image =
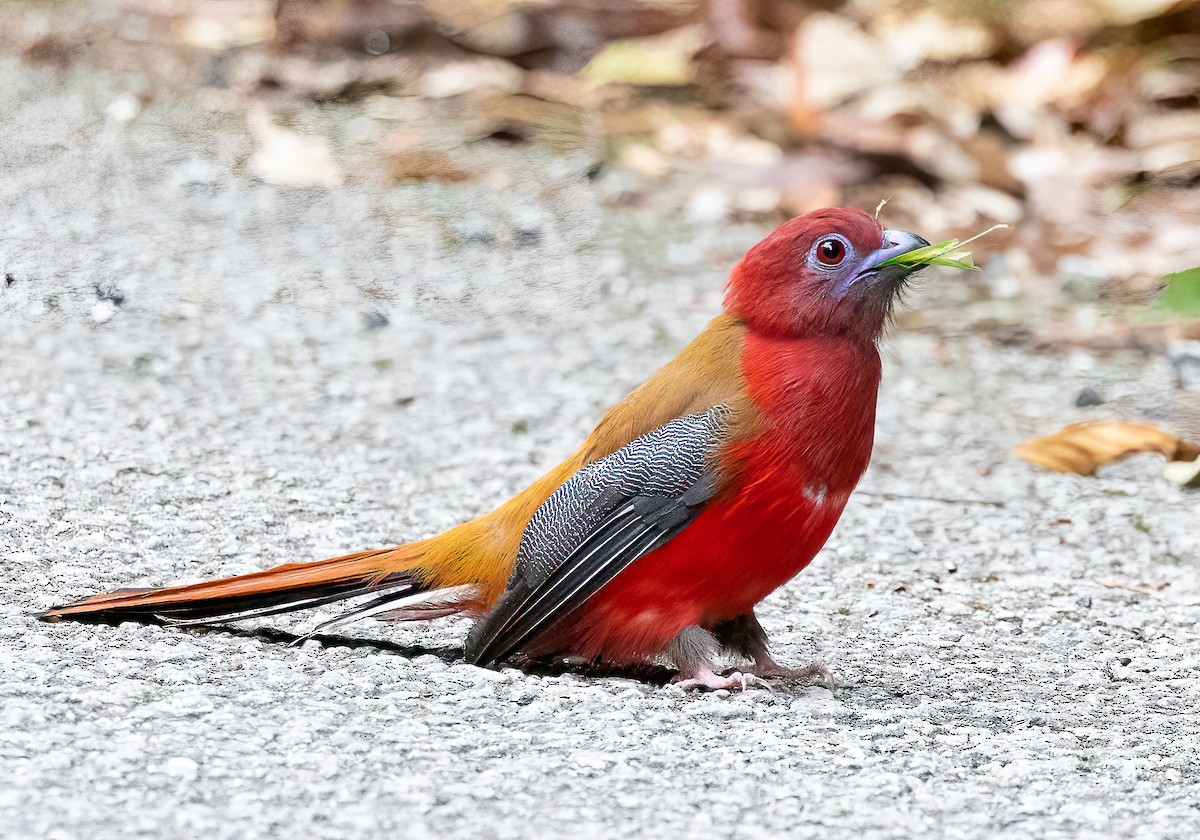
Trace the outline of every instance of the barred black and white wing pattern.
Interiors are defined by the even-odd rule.
[[[717,451],[727,437],[732,411],[722,404],[703,412],[677,418],[580,470],[553,493],[535,513],[524,530],[517,557],[506,591],[490,612],[477,623],[467,638],[466,659],[478,665],[501,661],[589,599],[635,560],[665,543],[690,524],[719,489],[720,481],[715,462]]]

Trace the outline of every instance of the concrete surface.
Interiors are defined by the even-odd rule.
[[[462,623],[356,626],[350,635],[380,644],[284,644],[314,617],[281,617],[239,634],[36,622],[35,610],[101,589],[186,581],[421,537],[493,505],[572,447],[601,410],[673,353],[718,309],[723,272],[762,231],[754,225],[692,226],[664,208],[605,210],[578,161],[530,158],[503,191],[484,183],[285,191],[246,175],[244,123],[205,117],[183,102],[158,104],[126,123],[111,80],[77,77],[61,85],[7,63],[0,67],[0,272],[0,443],[0,835],[13,838],[246,837],[943,837],[1184,838],[1200,834],[1200,585],[1196,497],[1162,481],[1154,458],[1133,459],[1092,480],[1034,472],[1009,454],[1017,440],[1080,418],[1073,395],[1086,384],[1137,407],[1162,398],[1166,363],[1031,355],[966,336],[903,333],[890,342],[875,462],[829,545],[809,570],[767,601],[762,616],[783,662],[826,661],[841,687],[695,695],[633,679],[478,670],[460,662]],[[1155,595],[1095,583],[1172,584]]]

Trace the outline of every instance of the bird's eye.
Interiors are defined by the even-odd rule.
[[[834,267],[840,265],[846,257],[846,245],[840,238],[828,237],[818,242],[815,249],[815,255],[818,262],[822,265],[828,267]]]

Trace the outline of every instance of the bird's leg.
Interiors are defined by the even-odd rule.
[[[748,671],[757,677],[778,677],[833,689],[836,684],[832,674],[822,663],[814,663],[798,668],[789,668],[774,661],[769,652],[766,632],[752,612],[714,626],[713,632],[719,643],[728,651],[751,660],[754,664]]]
[[[668,644],[664,652],[673,662],[680,671],[673,681],[684,690],[699,689],[713,690],[720,689],[745,689],[750,685],[766,685],[756,675],[735,672],[725,675],[716,674],[713,667],[718,661],[719,645],[713,634],[695,624],[682,629]]]

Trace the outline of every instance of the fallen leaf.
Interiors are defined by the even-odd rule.
[[[510,62],[497,58],[480,56],[467,59],[448,61],[430,69],[421,77],[416,89],[418,95],[433,99],[443,99],[488,90],[514,94],[522,88],[523,72]]]
[[[1159,301],[1159,305],[1174,312],[1190,316],[1200,316],[1200,267],[1190,269],[1167,275],[1168,286]]]
[[[1168,480],[1181,486],[1189,488],[1200,487],[1200,459],[1192,461],[1171,461],[1166,464],[1163,471],[1164,477]]]
[[[654,36],[614,41],[605,46],[578,74],[583,78],[596,84],[619,83],[642,86],[679,86],[691,83],[695,76],[692,58],[707,40],[702,27],[686,26],[673,31]]]
[[[598,116],[592,109],[566,102],[550,101],[529,95],[506,95],[489,98],[475,104],[472,131],[476,139],[488,138],[530,142],[558,153],[584,152],[598,157],[602,152],[603,137],[599,129]]]
[[[425,0],[421,5],[437,19],[439,32],[471,50],[484,54],[506,56],[517,55],[539,46],[537,27],[531,21],[531,10],[524,7],[540,5],[513,2],[508,0]]]
[[[1120,589],[1146,595],[1152,595],[1164,590],[1172,584],[1166,582],[1155,584],[1129,584],[1110,579],[1092,578],[1093,582],[1106,588],[1115,589]]]
[[[883,45],[848,17],[830,12],[818,11],[808,15],[793,38],[791,62],[796,72],[795,108],[820,112],[899,78],[902,72],[893,65]]]
[[[69,67],[78,51],[79,47],[68,40],[52,34],[48,34],[37,38],[26,45],[21,52],[21,61],[31,67],[52,67],[60,71],[65,70]]]
[[[186,43],[206,49],[219,50],[269,42],[276,37],[276,0],[192,0],[181,26],[181,39]]]
[[[997,37],[982,21],[968,17],[948,17],[933,8],[914,9],[897,4],[883,9],[870,21],[869,27],[872,34],[887,47],[890,56],[902,68],[909,71],[925,61],[951,63],[964,60],[986,58],[995,51]]]
[[[1152,452],[1162,454],[1170,461],[1194,461],[1200,457],[1200,447],[1166,432],[1151,423],[1125,421],[1094,421],[1069,425],[1057,433],[1021,443],[1013,450],[1017,456],[1035,465],[1048,470],[1090,476],[1100,467],[1119,461],[1132,455]]]
[[[437,149],[427,149],[417,148],[402,144],[397,144],[385,155],[384,168],[391,183],[401,183],[415,181],[434,181],[446,183],[455,183],[471,180],[474,176],[472,172],[457,164],[447,152]]]

